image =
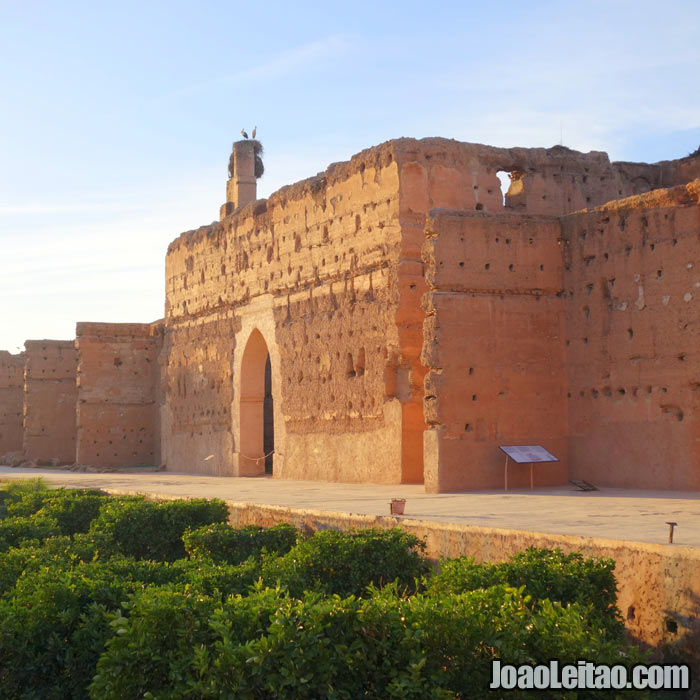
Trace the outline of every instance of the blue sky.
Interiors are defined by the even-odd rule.
[[[560,141],[578,150],[607,150],[613,160],[653,161],[684,156],[700,146],[700,3],[693,1],[483,2],[354,2],[350,3],[288,2],[45,2],[0,0],[0,348],[16,352],[27,338],[73,338],[76,321],[151,321],[163,316],[166,244],[181,232],[215,220],[224,197],[228,154],[242,127],[257,127],[266,152],[266,172],[258,187],[259,197],[322,170],[329,164],[393,137],[441,136],[502,146],[551,146]]]

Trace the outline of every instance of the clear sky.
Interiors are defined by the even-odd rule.
[[[255,125],[265,148],[265,174],[258,184],[259,197],[312,174],[365,148],[395,137],[441,136],[501,146],[550,146],[560,142],[579,150],[607,150],[613,160],[653,161],[685,156],[700,145],[700,1],[656,0],[517,1],[371,2],[239,2],[131,0],[77,2],[0,0],[0,348],[18,352],[25,339],[74,338],[76,321],[148,322],[163,317],[166,244],[181,232],[214,221],[223,202],[231,142]]]

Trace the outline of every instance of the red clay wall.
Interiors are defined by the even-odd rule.
[[[26,460],[57,460],[62,463],[71,463],[75,462],[76,436],[76,411],[77,389],[76,384],[77,356],[74,341],[34,340],[25,342],[24,404],[23,408],[24,422],[23,452]]]
[[[423,361],[428,368],[425,383],[425,418],[430,427],[425,434],[425,490],[440,491],[504,488],[504,456],[498,445],[541,444],[561,459],[559,463],[537,465],[535,473],[536,485],[558,484],[566,480],[566,414],[562,302],[562,269],[559,223],[556,219],[503,214],[486,217],[479,214],[435,210],[428,219],[423,253],[429,290],[424,299],[425,313]],[[522,487],[529,483],[529,470],[515,466],[509,470],[509,486]]]
[[[426,371],[420,358],[423,341],[423,312],[420,306],[421,297],[427,291],[421,254],[424,236],[426,216],[433,208],[449,208],[485,214],[512,212],[556,216],[585,207],[600,204],[642,185],[637,169],[630,178],[610,163],[605,153],[595,152],[584,154],[561,147],[548,149],[498,148],[437,138],[419,140],[401,139],[390,142],[400,169],[400,221],[402,237],[401,258],[398,266],[400,302],[396,318],[401,350],[401,362],[398,375],[403,383],[403,435],[402,440],[404,471],[413,475],[415,481],[421,481],[423,470],[423,433],[426,428],[423,412],[423,389]],[[499,170],[512,173],[511,186],[504,200],[498,175]],[[458,315],[460,311],[455,306],[451,312]],[[507,286],[512,278],[502,280]]]
[[[23,397],[24,353],[14,355],[4,351],[0,351],[0,456],[10,452],[21,453],[23,440]]]
[[[401,459],[401,402],[396,377],[402,364],[395,318],[398,301],[396,265],[399,255],[398,176],[390,147],[382,147],[359,154],[349,163],[331,166],[324,175],[281,190],[266,201],[242,208],[219,223],[181,236],[169,248],[166,264],[167,293],[164,380],[168,388],[163,423],[167,468],[223,474],[242,474],[240,442],[240,379],[232,369],[240,365],[245,343],[254,328],[262,332],[271,354],[275,413],[275,475],[280,477],[356,481],[400,482],[403,478]]]
[[[659,191],[613,203],[592,212],[571,215],[563,219],[566,271],[567,361],[570,435],[569,460],[571,474],[603,486],[700,490],[700,354],[698,350],[698,303],[700,299],[700,210],[698,203],[700,180],[685,187]]]
[[[162,337],[156,324],[78,323],[76,344],[79,360],[78,379],[77,434],[76,463],[98,466],[119,466],[158,465],[160,460],[158,404],[156,390],[159,379],[158,355]]]

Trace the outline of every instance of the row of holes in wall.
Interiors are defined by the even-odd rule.
[[[578,394],[578,398],[584,398],[587,396],[593,399],[597,399],[601,397],[620,401],[625,398],[631,398],[633,401],[643,397],[649,398],[655,391],[663,396],[668,393],[668,387],[654,387],[648,384],[645,388],[635,387],[629,389],[622,387],[613,388],[609,386],[605,386],[600,389],[594,388],[590,389],[587,394],[586,390],[579,390]],[[684,420],[684,412],[678,405],[669,403],[660,403],[659,407],[662,413],[670,414],[680,422]],[[566,395],[569,399],[573,398],[572,393],[570,392]],[[700,386],[700,382],[696,386]]]

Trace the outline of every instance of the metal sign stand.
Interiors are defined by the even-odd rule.
[[[531,445],[529,446],[500,446],[500,448],[506,455],[504,471],[504,490],[508,491],[508,468],[509,460],[512,458],[515,463],[529,463],[530,467],[530,490],[534,490],[534,463],[545,462],[556,462],[560,460],[539,445]]]

